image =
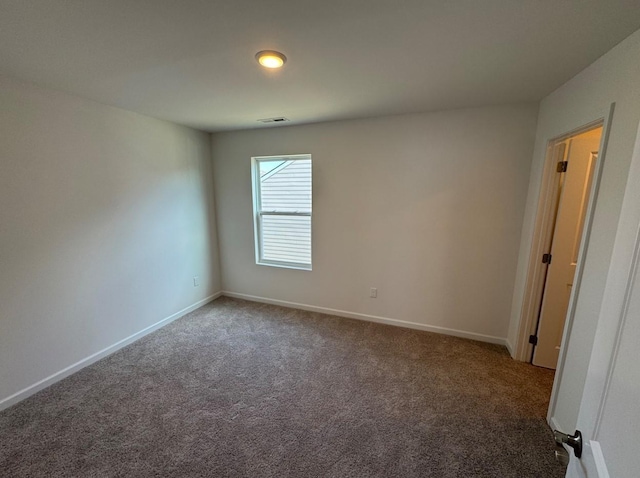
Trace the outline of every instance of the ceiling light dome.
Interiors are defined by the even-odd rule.
[[[276,51],[270,50],[264,50],[259,52],[255,56],[256,60],[264,67],[272,69],[276,69],[282,67],[287,60],[284,54]]]

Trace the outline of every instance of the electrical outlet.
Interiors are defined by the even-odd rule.
[[[372,288],[374,287],[370,288],[370,298],[377,298],[377,288]]]
[[[200,285],[200,281],[198,276],[194,276],[193,279],[193,281],[194,287],[198,287]]]

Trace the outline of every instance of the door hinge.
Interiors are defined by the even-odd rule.
[[[557,172],[562,173],[562,172],[566,172],[568,167],[568,161],[561,161],[557,163]]]
[[[552,259],[552,255],[548,253],[544,253],[542,259],[542,263],[549,264],[550,264]]]
[[[537,345],[538,341],[538,337],[535,335],[530,335],[529,338],[529,343],[535,345]]]

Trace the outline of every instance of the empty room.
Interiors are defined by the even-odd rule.
[[[640,141],[640,5],[637,0],[327,0],[182,0],[0,0],[0,477],[393,477],[634,478],[640,465],[636,442],[640,428]]]

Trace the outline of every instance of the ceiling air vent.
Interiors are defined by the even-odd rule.
[[[268,118],[256,120],[262,123],[271,123],[288,122],[289,120],[288,118],[282,117],[276,117],[272,118]]]

